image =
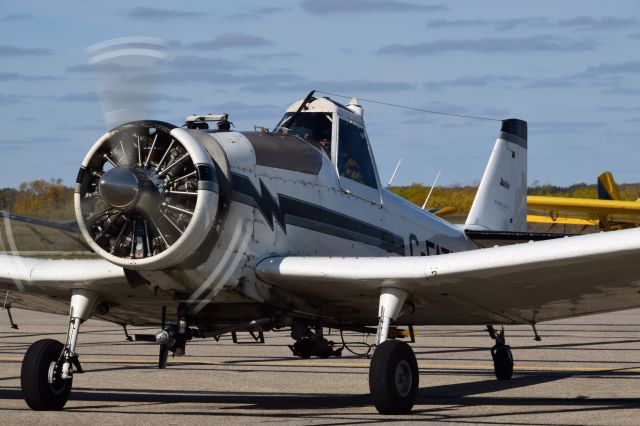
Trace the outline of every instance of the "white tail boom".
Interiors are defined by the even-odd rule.
[[[484,173],[466,222],[466,228],[498,231],[527,232],[526,210],[527,172],[527,122],[516,119],[507,119],[502,122],[501,130]]]

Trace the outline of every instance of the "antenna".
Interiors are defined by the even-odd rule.
[[[423,202],[422,208],[423,210],[427,208],[426,207],[427,205],[433,190],[439,178],[442,171],[442,169],[440,169],[437,174],[432,186],[426,198],[424,204]]]
[[[390,179],[386,187],[388,188],[390,187],[402,161],[402,159],[399,159],[394,170]]]

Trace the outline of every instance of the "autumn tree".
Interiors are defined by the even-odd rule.
[[[52,179],[48,181],[42,179],[21,184],[11,207],[11,213],[54,220],[70,220],[74,218],[73,199],[73,189],[62,185],[62,179]]]
[[[10,208],[14,201],[17,195],[18,191],[14,188],[0,188],[0,210],[6,210]]]

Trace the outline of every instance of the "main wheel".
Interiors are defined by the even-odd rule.
[[[505,345],[506,346],[494,346],[491,352],[494,364],[494,370],[497,380],[508,380],[512,378],[514,364],[513,359],[512,353],[510,347]]]
[[[414,404],[418,387],[419,377],[417,361],[413,351],[409,345],[401,341],[387,340],[376,348],[370,364],[369,377],[370,392],[375,406],[380,414],[409,414]]]
[[[62,366],[57,362],[64,348],[64,344],[48,338],[34,342],[28,349],[23,360],[21,370],[21,384],[23,396],[26,402],[31,409],[39,411],[46,410],[61,410],[67,402],[72,386],[72,379],[62,379],[60,375]]]

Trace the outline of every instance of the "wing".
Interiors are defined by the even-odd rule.
[[[81,235],[78,224],[75,220],[62,222],[53,221],[26,216],[12,214],[4,211],[0,211],[0,218],[11,221],[21,222],[26,224],[41,238],[46,239],[46,237],[28,225],[35,225],[55,230],[60,232],[75,241],[82,246],[88,249],[91,249]],[[52,243],[54,242],[50,241],[48,242]]]
[[[13,306],[31,310],[61,314],[67,314],[72,288],[84,288],[92,290],[100,294],[100,299],[109,306],[108,312],[99,315],[102,319],[123,324],[150,324],[159,322],[159,306],[164,303],[172,304],[161,294],[156,295],[148,285],[141,285],[126,275],[123,269],[103,260],[94,259],[58,260],[37,259],[4,254],[0,254],[0,289],[4,290],[0,295],[3,301]]]
[[[562,225],[592,226],[599,226],[599,219],[585,219],[573,218],[566,215],[550,214],[546,215],[528,214],[527,217],[527,223],[541,223],[553,225],[555,224]]]
[[[537,216],[549,217],[553,221],[548,223],[560,223],[555,219],[566,220],[570,218],[601,222],[605,224],[612,223],[624,223],[633,224],[640,223],[640,203],[635,201],[604,200],[598,199],[572,198],[540,196],[527,196],[527,205],[529,210],[538,213],[545,213]]]
[[[59,222],[42,219],[26,216],[17,215],[8,213],[9,212],[0,211],[0,218],[12,220],[30,224],[37,225],[61,231],[79,235],[80,231],[76,221],[75,220],[63,222]]]
[[[416,310],[399,319],[405,324],[453,324],[528,323],[600,312],[640,307],[640,229],[626,230],[572,237],[427,257],[351,258],[293,257],[272,257],[259,262],[256,272],[260,279],[282,291],[331,307],[347,321],[371,324],[376,323],[379,288],[387,286],[405,289]]]
[[[24,257],[4,254],[0,254],[0,284],[16,290],[38,290],[48,288],[57,289],[77,287],[109,285],[118,282],[126,281],[123,269],[102,260],[49,260]]]

